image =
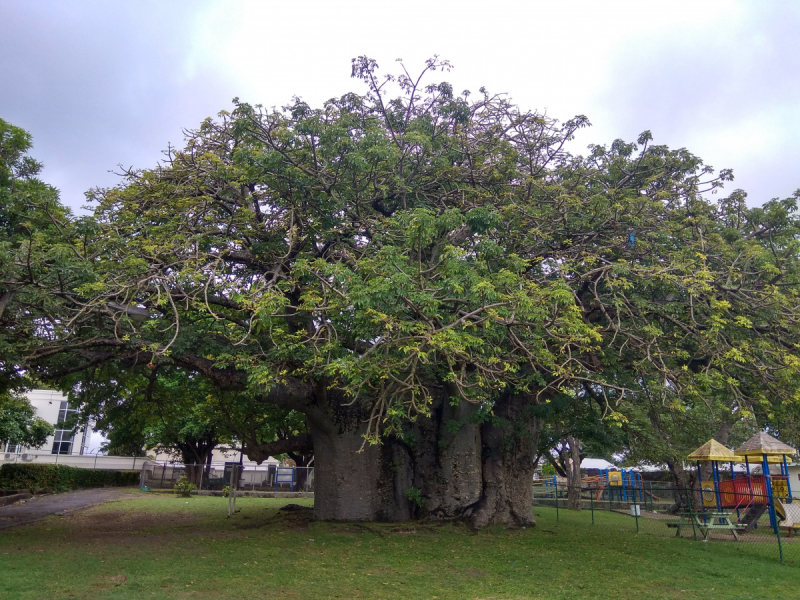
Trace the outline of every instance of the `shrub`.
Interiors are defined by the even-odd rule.
[[[193,491],[197,489],[195,485],[189,482],[185,475],[178,480],[174,486],[175,494],[181,497],[190,497]]]
[[[415,504],[418,508],[423,508],[425,504],[425,499],[423,498],[421,490],[414,487],[412,487],[406,490],[406,496],[409,501]]]
[[[555,469],[551,464],[547,463],[546,463],[542,465],[541,472],[543,476],[551,476],[556,474],[556,470]]]
[[[3,464],[0,468],[0,489],[63,490],[110,486],[132,486],[138,484],[140,472],[131,470],[100,470],[84,469],[62,465],[22,464],[15,464]]]

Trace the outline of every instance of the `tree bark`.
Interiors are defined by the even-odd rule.
[[[315,490],[314,517],[319,520],[342,521],[403,521],[412,518],[412,509],[405,492],[411,487],[410,461],[404,448],[393,439],[386,439],[382,445],[363,444],[366,432],[365,413],[359,405],[347,406],[347,400],[338,390],[327,390],[324,384],[316,386],[314,404],[306,409],[315,453]]]
[[[413,462],[412,485],[422,493],[423,505],[414,507],[414,514],[425,520],[452,520],[470,517],[481,495],[482,479],[480,426],[473,422],[478,406],[462,402],[453,406],[445,390],[439,390],[433,399],[430,419],[419,419],[409,428],[404,438],[410,441],[406,444],[409,459]]]
[[[683,511],[688,511],[691,506],[689,495],[692,493],[692,489],[688,474],[685,470],[680,460],[667,461],[667,464],[673,484],[675,487],[675,502],[667,511],[674,514]]]
[[[501,525],[523,527],[535,525],[532,510],[532,487],[534,464],[533,459],[537,443],[539,424],[537,420],[529,415],[525,409],[530,406],[529,399],[519,395],[503,394],[494,408],[495,417],[481,426],[482,452],[482,495],[471,518],[472,527],[478,528],[490,525]]]
[[[7,307],[13,298],[14,292],[9,291],[0,295],[0,319],[2,319],[4,313]]]
[[[279,439],[269,443],[253,444],[245,443],[243,447],[243,453],[250,459],[260,464],[271,456],[294,452],[305,453],[313,452],[313,440],[311,435],[307,434],[303,434],[289,438]]]
[[[568,500],[567,507],[571,510],[582,510],[581,497],[580,446],[579,441],[572,436],[568,436],[567,441],[569,445],[570,459],[570,465],[568,471]]]
[[[482,492],[480,426],[471,421],[478,407],[463,403],[452,405],[444,390],[435,391],[431,407],[431,417],[408,424],[401,435],[388,436],[378,445],[368,445],[362,448],[366,426],[356,407],[344,407],[334,391],[326,390],[324,400],[306,412],[313,437],[315,459],[315,518],[323,520],[402,521],[417,517],[426,520],[453,520],[470,518]]]

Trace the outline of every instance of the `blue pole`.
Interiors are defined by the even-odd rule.
[[[786,455],[783,455],[783,473],[786,477],[788,492],[788,498],[787,502],[790,503],[792,502],[792,494],[789,474],[787,461],[786,459]]]
[[[762,456],[762,468],[764,476],[765,488],[765,493],[767,494],[767,498],[769,510],[770,524],[776,534],[779,534],[778,528],[778,524],[775,513],[773,497],[772,492],[770,471],[769,469],[768,456],[764,453]]]
[[[721,512],[722,509],[721,504],[721,498],[719,490],[719,485],[720,481],[719,472],[717,461],[712,461],[712,471],[714,478],[715,496],[718,512]]]
[[[701,468],[699,459],[696,463],[697,471],[698,487],[700,494],[700,501],[702,512],[705,513],[705,501],[703,492]],[[703,517],[704,521],[705,523],[705,517]]]
[[[641,473],[639,473],[638,476],[639,494],[640,498],[640,502],[644,503],[643,486]]]
[[[623,502],[627,502],[628,498],[627,497],[628,495],[627,488],[629,484],[629,474],[626,470],[622,470],[622,486]]]

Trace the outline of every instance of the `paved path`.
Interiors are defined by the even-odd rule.
[[[49,515],[58,514],[63,514],[98,504],[124,498],[140,497],[128,488],[95,488],[51,495],[37,496],[20,503],[0,508],[0,530],[40,520]]]

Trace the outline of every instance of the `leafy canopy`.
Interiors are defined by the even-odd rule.
[[[569,154],[563,146],[588,121],[583,116],[561,123],[486,92],[456,95],[448,83],[423,84],[423,75],[450,67],[432,58],[420,76],[379,76],[377,63],[363,56],[353,62],[353,75],[367,85],[365,94],[346,94],[315,109],[298,99],[280,110],[240,103],[189,133],[185,148],[168,152],[166,162],[153,169],[127,172],[122,186],[95,192],[97,229],[92,277],[76,288],[81,299],[53,329],[58,353],[83,348],[45,367],[51,375],[114,359],[126,364],[171,364],[202,372],[224,388],[248,389],[266,401],[294,407],[336,391],[364,413],[372,440],[427,412],[432,395],[490,406],[503,393],[525,394],[532,404],[545,404],[558,395],[599,405],[604,418],[624,423],[627,404],[655,394],[665,410],[726,397],[745,419],[779,402],[797,404],[798,331],[796,198],[768,203],[764,209],[747,209],[740,192],[714,203],[707,198],[733,175],[715,171],[689,152],[655,145],[648,131],[635,142],[592,147],[586,157]],[[44,359],[53,346],[32,355]]]

